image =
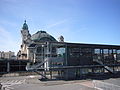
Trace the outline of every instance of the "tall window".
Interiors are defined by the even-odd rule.
[[[80,54],[80,49],[78,48],[69,48],[70,57],[72,57],[79,58]]]
[[[57,53],[58,57],[64,57],[65,53],[65,48],[57,48]]]
[[[117,50],[117,60],[120,60],[120,50]]]
[[[41,47],[37,47],[37,53],[42,53],[42,48]]]
[[[109,60],[113,60],[113,56],[112,49],[109,49]]]
[[[108,60],[109,56],[108,55],[108,49],[103,49],[104,56],[104,60]]]
[[[82,56],[89,58],[91,58],[92,54],[92,49],[90,48],[81,48],[81,52]]]
[[[113,49],[113,54],[114,60],[117,60],[117,56],[116,49]]]
[[[100,49],[94,49],[94,54],[93,59],[96,60],[100,60],[101,59],[100,54]]]

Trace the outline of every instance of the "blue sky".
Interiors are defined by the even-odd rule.
[[[25,18],[27,21],[27,23],[29,27],[30,33],[33,34],[39,30],[44,30],[55,37],[56,39],[61,35],[65,36],[64,37],[66,42],[86,43],[109,44],[113,44],[120,45],[120,38],[119,40],[120,34],[120,0],[0,0],[0,51],[8,51],[10,50],[16,52],[20,49],[21,40],[21,36],[20,31],[24,22]]]

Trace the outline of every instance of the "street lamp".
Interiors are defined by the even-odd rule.
[[[43,52],[42,50],[43,54],[42,52],[43,58],[42,62],[43,60],[44,62],[44,45],[42,45],[42,48]]]

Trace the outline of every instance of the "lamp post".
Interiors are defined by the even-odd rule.
[[[43,57],[42,61],[44,61],[44,45],[42,45],[42,48],[43,52],[42,50]]]
[[[45,79],[46,75],[45,69],[44,69],[42,78],[40,79],[42,80],[46,80],[46,77]],[[43,53],[43,58],[42,62],[45,62],[44,61],[44,45],[42,45],[42,51],[43,49],[42,53],[43,51],[42,55]],[[43,63],[43,67],[45,67],[44,63]]]

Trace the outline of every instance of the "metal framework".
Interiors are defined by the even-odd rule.
[[[42,58],[40,58],[40,63],[39,61],[35,61],[32,65],[28,64],[26,68],[28,69],[26,70],[39,71],[43,71],[44,73],[44,75],[42,76],[46,77],[46,72],[50,71],[51,79],[52,77],[52,72],[56,71],[58,72],[58,76],[63,78],[64,76],[64,79],[73,79],[78,78],[82,75],[88,74],[103,73],[112,73],[112,74],[116,73],[120,71],[120,46],[114,45],[109,45],[91,44],[74,43],[56,42],[45,42],[43,43],[35,43],[40,46],[41,46],[41,53],[37,54],[36,52],[36,55],[41,55],[38,57],[42,56]]]
[[[26,66],[29,61],[27,60],[13,60],[1,59],[0,62],[0,74],[6,73],[15,72],[26,71],[25,66],[26,68]]]

